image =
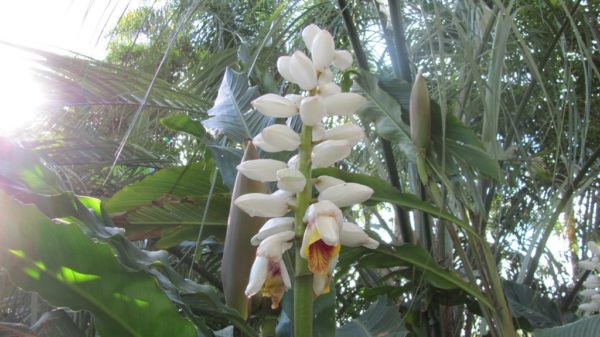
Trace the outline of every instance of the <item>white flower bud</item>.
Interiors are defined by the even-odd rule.
[[[340,87],[336,84],[331,82],[325,84],[319,85],[319,94],[324,97],[330,96],[338,94],[342,92]]]
[[[237,170],[245,176],[250,179],[260,181],[262,182],[277,181],[277,171],[287,167],[287,163],[279,161],[270,159],[257,159],[255,160],[248,160],[241,163],[237,166]]]
[[[325,129],[322,123],[317,123],[314,127],[313,125],[312,134],[312,141],[314,142],[318,142],[322,140],[324,138],[325,134]]]
[[[277,63],[277,68],[279,73],[283,76],[286,81],[295,83],[294,77],[290,67],[290,61],[291,57],[289,56],[282,56],[278,58]]]
[[[351,153],[352,145],[348,141],[344,140],[327,140],[315,146],[314,146],[311,157],[313,167],[317,168],[324,167],[332,166],[336,162],[341,160],[347,157]]]
[[[326,115],[327,112],[320,96],[311,96],[303,99],[300,104],[300,116],[304,124],[308,126],[314,126],[321,122],[322,118]]]
[[[297,84],[304,90],[311,90],[317,86],[317,74],[315,69],[310,59],[303,53],[299,51],[295,51],[292,55],[289,61],[289,69],[293,77],[293,82]]]
[[[578,306],[579,309],[583,311],[587,314],[589,314],[600,310],[600,303],[594,302],[591,302],[587,303],[583,303]]]
[[[337,68],[341,70],[345,70],[351,66],[353,61],[351,53],[346,50],[336,50],[334,54],[333,63]]]
[[[259,244],[265,239],[270,236],[279,233],[286,231],[292,231],[294,227],[294,217],[276,217],[268,220],[260,229],[257,234],[253,236],[251,240],[251,244],[255,246]]]
[[[299,169],[299,164],[300,156],[297,154],[296,154],[289,159],[287,163],[288,167],[294,169]]]
[[[600,287],[600,277],[599,277],[595,275],[589,275],[589,276],[586,281],[583,282],[583,286],[586,288],[596,288]]]
[[[600,303],[600,294],[596,294],[591,296],[591,301],[598,303]]]
[[[341,244],[350,247],[354,247],[363,246],[370,249],[375,249],[379,246],[379,242],[375,240],[370,237],[357,225],[353,223],[349,222],[343,222],[342,225],[340,235],[340,240]]]
[[[291,192],[297,193],[303,191],[306,184],[306,179],[304,175],[298,169],[285,168],[277,171],[277,185],[279,189]]]
[[[277,152],[281,151],[278,147],[269,143],[268,143],[263,139],[262,134],[259,133],[259,134],[254,137],[252,141],[254,145],[260,148],[264,151],[269,152]]]
[[[600,264],[597,262],[592,261],[588,260],[583,260],[578,263],[579,267],[585,270],[589,270],[592,271],[596,270],[600,270]]]
[[[294,103],[299,108],[301,100],[305,97],[304,96],[295,94],[288,94],[283,97]]]
[[[327,109],[327,113],[331,116],[335,115],[344,116],[348,117],[352,115],[367,101],[363,96],[353,93],[339,93],[339,94],[328,96],[324,98],[324,103]]]
[[[263,217],[280,217],[285,215],[288,211],[288,201],[291,195],[290,193],[279,190],[271,194],[255,193],[251,193],[240,196],[235,200],[234,204],[252,217],[256,216]]]
[[[320,28],[314,24],[310,24],[310,25],[306,27],[303,29],[301,34],[304,42],[307,48],[310,49],[312,45],[313,41],[315,37],[321,30],[321,28]]]
[[[333,61],[335,53],[335,47],[334,40],[331,34],[326,30],[322,30],[316,34],[312,42],[310,49],[314,67],[318,70],[323,70],[331,65]]]
[[[315,185],[316,189],[320,192],[322,192],[327,189],[333,186],[343,184],[346,182],[342,180],[334,177],[324,175],[318,177],[316,182]]]
[[[266,128],[261,132],[262,138],[265,142],[270,144],[271,146],[279,149],[279,151],[293,151],[297,149],[300,144],[300,137],[294,130],[289,127],[285,125],[278,124],[274,124]]]
[[[347,124],[341,125],[328,130],[326,130],[324,138],[328,140],[346,140],[350,142],[354,146],[361,140],[365,138],[364,132],[360,126],[350,123]]]
[[[274,94],[266,94],[259,97],[251,102],[252,106],[256,109],[261,113],[266,116],[278,118],[285,118],[294,116],[298,111],[297,106],[292,102],[278,95]]]
[[[318,84],[319,86],[327,84],[331,82],[333,78],[333,74],[329,68],[326,68],[319,73],[318,78]]]
[[[593,296],[594,295],[599,294],[597,290],[593,289],[583,289],[579,294],[584,297],[589,298]]]
[[[323,191],[319,194],[318,200],[330,200],[339,207],[345,207],[364,202],[370,198],[375,191],[371,188],[362,184],[352,183],[345,183],[343,184],[335,185]]]

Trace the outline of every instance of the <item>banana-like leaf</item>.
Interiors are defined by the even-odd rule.
[[[380,299],[371,305],[368,310],[359,317],[344,325],[338,328],[335,333],[335,337],[377,337],[381,336],[392,337],[403,337],[407,336],[409,332],[405,326],[399,312],[398,308],[390,304],[384,299]]]
[[[504,281],[503,286],[505,295],[513,316],[518,320],[520,328],[526,331],[530,331],[539,328],[547,328],[556,326],[564,322],[559,307],[556,302],[544,296],[525,285],[509,281]]]
[[[273,123],[274,119],[263,115],[251,107],[250,102],[257,97],[259,93],[257,87],[248,87],[248,80],[246,74],[236,72],[228,67],[225,71],[218,94],[213,107],[207,113],[212,117],[204,121],[203,124],[207,129],[212,129],[218,134],[225,134],[229,139],[242,143],[245,139],[252,138],[267,126]]]
[[[591,337],[600,335],[600,315],[595,315],[593,316],[587,317],[572,323],[557,327],[534,330],[533,337]]]
[[[238,172],[232,194],[230,210],[227,226],[227,231],[221,267],[221,275],[226,303],[231,307],[239,311],[242,317],[248,318],[249,300],[244,291],[248,283],[250,271],[255,255],[256,247],[251,245],[250,238],[255,235],[267,219],[260,217],[251,217],[233,203],[236,198],[247,193],[269,193],[269,187],[267,183],[263,183],[250,179]],[[255,147],[252,142],[247,142],[242,162],[259,158]]]
[[[119,263],[112,248],[108,244],[95,241],[83,233],[74,220],[69,223],[55,223],[32,205],[24,205],[6,195],[5,191],[0,191],[0,250],[2,264],[8,269],[12,280],[21,287],[29,291],[36,291],[47,301],[55,306],[65,306],[75,310],[88,310],[94,314],[99,334],[103,336],[136,336],[143,337],[172,335],[183,336],[196,336],[197,332],[193,324],[180,316],[177,309],[158,285],[155,279],[144,271],[130,270]]]
[[[194,121],[190,116],[183,114],[178,114],[165,117],[160,119],[161,124],[170,129],[176,131],[181,131],[187,133],[196,137],[202,140],[206,136],[206,131],[200,122]]]
[[[126,229],[129,237],[139,239],[166,235],[168,239],[158,243],[159,248],[166,248],[185,240],[196,240],[203,217],[204,211],[211,190],[210,167],[200,163],[186,166],[163,169],[139,181],[124,188],[102,204],[111,215],[114,223]],[[205,234],[213,234],[222,237],[225,232],[225,226],[229,208],[230,197],[227,187],[218,182],[213,188],[209,209],[204,224]]]

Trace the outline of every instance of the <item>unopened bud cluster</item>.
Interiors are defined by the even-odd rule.
[[[579,262],[580,268],[591,271],[591,272],[587,279],[583,283],[584,290],[579,293],[584,299],[578,308],[583,311],[587,315],[600,312],[600,277],[597,272],[600,272],[600,248],[595,241],[588,242],[588,247],[592,254],[592,258],[589,260],[583,260]]]
[[[351,116],[366,100],[356,93],[343,93],[338,85],[333,82],[332,65],[341,70],[347,69],[352,64],[352,55],[346,50],[335,50],[334,40],[330,33],[311,24],[302,31],[302,37],[311,57],[298,50],[290,56],[283,56],[278,59],[277,68],[283,78],[304,90],[304,95],[294,94],[283,97],[275,94],[263,95],[252,102],[253,107],[264,115],[279,118],[290,118],[299,115],[304,126],[312,129],[312,143],[310,147],[310,167],[315,168],[332,166],[349,155],[354,145],[364,138],[364,132],[359,126],[349,123],[326,130],[321,121],[328,116]],[[294,155],[287,163],[270,159],[247,160],[236,168],[248,178],[263,182],[276,182],[278,190],[271,194],[252,193],[240,196],[235,201],[235,205],[250,215],[271,218],[251,240],[252,245],[258,245],[255,262],[252,267],[246,295],[251,297],[261,291],[263,296],[271,297],[273,308],[277,307],[285,291],[291,287],[290,277],[282,260],[282,254],[293,246],[294,232],[294,217],[285,217],[296,204],[296,195],[312,185],[311,177],[300,170],[300,155]],[[308,268],[313,274],[313,293],[318,295],[328,292],[330,280],[337,261],[341,244],[352,246],[363,246],[373,249],[378,246],[378,242],[372,239],[356,224],[344,221],[340,207],[345,207],[366,201],[374,193],[370,187],[354,183],[347,183],[334,177],[323,176],[316,178],[315,185],[319,194],[316,202],[308,206],[303,217],[306,226],[300,251],[302,257],[308,260]],[[253,140],[254,144],[265,152],[297,151],[301,144],[301,136],[286,125],[276,124],[265,128]],[[302,147],[299,151],[308,151]]]

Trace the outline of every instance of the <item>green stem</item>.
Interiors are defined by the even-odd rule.
[[[261,327],[261,337],[275,337],[276,335],[277,316],[271,315],[267,315],[262,322]]]
[[[308,337],[312,336],[313,314],[313,298],[312,287],[313,275],[308,269],[308,261],[301,257],[301,248],[305,227],[303,219],[305,213],[310,203],[312,195],[311,163],[312,141],[312,128],[308,126],[303,126],[301,136],[300,155],[299,170],[303,173],[306,178],[307,182],[303,191],[297,194],[297,205],[295,215],[295,267],[293,291],[293,303],[294,307],[293,316],[293,321],[294,337]]]

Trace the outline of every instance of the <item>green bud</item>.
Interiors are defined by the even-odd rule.
[[[410,122],[411,136],[413,143],[417,148],[417,152],[426,151],[429,145],[431,132],[431,115],[429,95],[425,79],[423,77],[420,70],[419,71],[414,82],[411,93],[409,109],[410,113]]]
[[[239,311],[243,318],[247,320],[249,308],[249,300],[244,292],[248,283],[251,268],[255,255],[256,247],[252,246],[250,240],[259,230],[267,219],[260,217],[251,217],[245,212],[236,206],[233,202],[240,196],[249,193],[269,193],[267,183],[251,180],[238,171],[231,199],[231,204],[225,241],[221,272],[224,293],[227,305]],[[258,159],[256,149],[252,142],[248,141],[245,145],[245,152],[241,162]]]

